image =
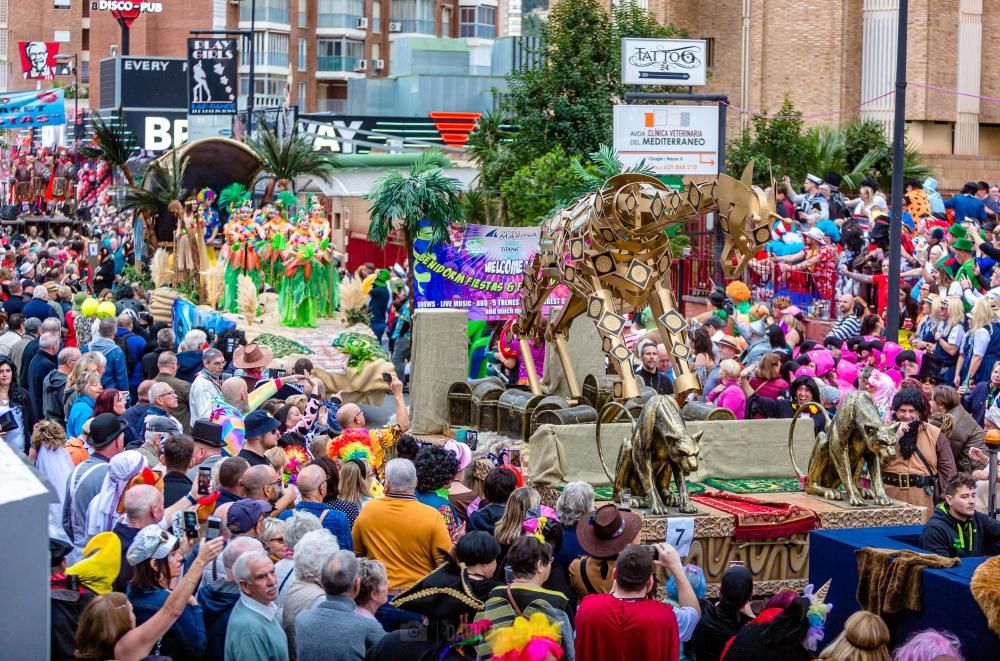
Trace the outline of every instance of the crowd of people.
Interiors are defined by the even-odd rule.
[[[669,544],[642,545],[639,514],[596,501],[592,485],[575,481],[555,495],[530,486],[517,468],[492,456],[477,457],[465,442],[425,443],[410,435],[405,391],[410,315],[402,272],[363,265],[353,276],[374,282],[368,304],[372,330],[393,351],[395,420],[388,426],[369,425],[361,408],[328,391],[308,359],[298,360],[287,377],[265,378],[272,352],[231,334],[213,338],[199,328],[177,337],[171,325],[154,322],[144,292],[122,279],[132,248],[127,230],[102,220],[97,268],[90,270],[82,238],[71,235],[43,241],[32,234],[4,242],[0,266],[0,438],[34,464],[61,496],[50,512],[52,658],[297,659],[431,658],[572,659],[883,659],[961,658],[958,641],[946,632],[924,631],[890,652],[888,629],[878,616],[858,611],[835,640],[823,641],[824,602],[815,592],[781,593],[761,603],[748,570],[734,565],[722,579],[719,600],[707,600],[704,570],[686,563]],[[926,507],[929,520],[920,544],[930,552],[961,557],[1000,551],[1000,525],[987,516],[985,434],[1000,435],[1000,270],[989,217],[998,211],[975,190],[945,204],[955,222],[917,211],[925,187],[910,183],[907,204],[913,227],[904,244],[901,341],[885,340],[887,234],[877,191],[861,192],[862,216],[837,218],[835,196],[810,177],[806,195],[775,191],[806,245],[802,253],[766,254],[763,259],[830,279],[821,294],[836,302],[838,320],[822,341],[806,339],[806,314],[787,300],[754,301],[751,287],[739,281],[711,294],[712,310],[691,320],[692,364],[708,403],[731,410],[735,418],[792,417],[812,402],[833,414],[845,392],[871,392],[885,423],[896,425],[899,453],[882,471],[890,497]],[[668,353],[654,331],[634,341],[636,374],[645,387],[670,395],[673,379]],[[522,374],[516,355],[499,351],[498,367],[515,383]],[[819,432],[827,419],[816,407],[808,410]]]

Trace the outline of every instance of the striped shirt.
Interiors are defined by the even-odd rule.
[[[838,321],[828,336],[836,337],[841,340],[845,340],[849,338],[858,336],[860,333],[861,321],[856,315],[849,315]]]

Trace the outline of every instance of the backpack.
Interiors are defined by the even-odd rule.
[[[832,193],[828,202],[829,218],[833,220],[849,218],[852,217],[847,208],[845,199],[842,193],[838,191]]]
[[[125,357],[127,372],[130,376],[133,374],[135,366],[138,364],[138,359],[135,358],[129,349],[128,344],[128,339],[134,335],[131,331],[121,335],[117,335],[114,339],[115,344],[121,349]]]

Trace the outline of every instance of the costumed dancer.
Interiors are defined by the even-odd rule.
[[[205,187],[197,195],[198,206],[195,215],[195,229],[194,237],[197,248],[199,273],[207,272],[211,265],[207,248],[206,239],[210,234],[214,234],[219,225],[219,214],[212,206],[218,196],[212,189]]]
[[[39,214],[45,212],[51,197],[49,193],[49,183],[52,173],[52,160],[46,149],[39,147],[32,165],[31,192],[31,199],[34,213]]]
[[[29,210],[31,197],[31,183],[33,168],[29,160],[28,154],[22,151],[18,153],[17,158],[13,166],[13,181],[10,188],[11,192],[11,203],[21,206],[21,213],[25,213]]]
[[[188,283],[191,275],[196,269],[194,258],[194,251],[191,238],[191,232],[188,226],[188,220],[184,208],[176,199],[168,205],[168,211],[174,215],[176,220],[176,226],[174,234],[174,269],[178,283]]]
[[[72,196],[72,190],[70,184],[71,179],[75,176],[76,166],[66,147],[60,147],[54,164],[52,168],[52,176],[49,183],[48,198],[52,201],[49,211],[51,215]]]
[[[326,318],[333,317],[336,313],[338,305],[337,295],[340,281],[333,255],[333,248],[330,244],[330,223],[325,211],[315,195],[309,194],[308,199],[309,227],[314,240],[318,242],[320,255],[316,270],[316,276],[321,284],[320,289],[321,295],[319,309],[319,316]]]
[[[312,234],[307,220],[302,214],[290,239],[284,262],[284,277],[279,292],[279,309],[282,325],[290,327],[316,327],[318,314],[325,291],[325,287],[329,287],[328,274],[325,282],[321,275],[323,266],[331,267],[331,263],[326,248],[326,240],[319,242]]]
[[[255,220],[252,209],[248,206],[243,206],[233,212],[224,229],[224,235],[229,245],[229,253],[226,265],[224,278],[225,286],[221,305],[223,310],[235,313],[238,312],[238,277],[243,274],[250,278],[259,292],[262,286],[261,273],[261,261],[256,249],[256,241],[262,238],[261,229]]]
[[[288,246],[288,235],[292,229],[292,225],[288,223],[287,218],[275,207],[271,205],[265,205],[260,212],[260,218],[263,219],[262,230],[265,239],[258,248],[261,256],[264,281],[275,290],[279,290],[283,279],[283,254]]]

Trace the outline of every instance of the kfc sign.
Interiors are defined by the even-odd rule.
[[[164,5],[160,2],[141,2],[130,0],[94,0],[91,3],[91,11],[110,11],[113,17],[123,22],[126,27],[130,27],[133,21],[138,17],[140,13],[161,13]]]

